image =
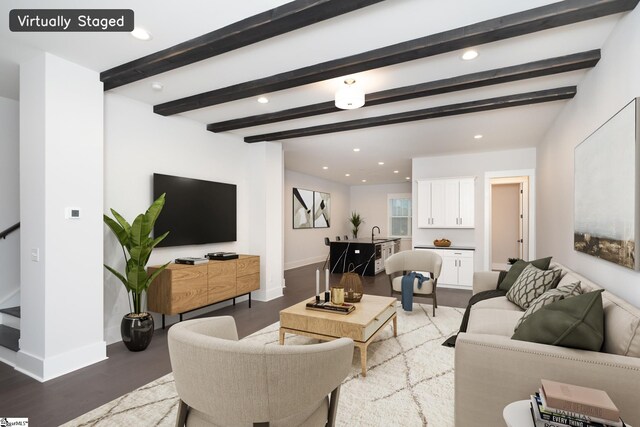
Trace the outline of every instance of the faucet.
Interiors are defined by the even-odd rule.
[[[378,229],[378,234],[380,234],[380,228],[378,226],[374,226],[373,228],[372,226],[371,239],[373,243],[374,239],[374,230],[377,229]]]

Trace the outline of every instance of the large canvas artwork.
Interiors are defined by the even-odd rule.
[[[314,192],[314,228],[326,228],[330,227],[330,194],[321,192]]]
[[[293,188],[293,228],[296,229],[313,228],[313,210],[314,206],[313,199],[313,191],[295,188]]]
[[[638,172],[637,168],[640,148],[636,129],[638,118],[637,99],[626,106],[579,145],[575,148],[575,212],[574,245],[575,250],[633,269],[640,269],[635,251],[640,229],[638,222],[637,195],[638,189]]]

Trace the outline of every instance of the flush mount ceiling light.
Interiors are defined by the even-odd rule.
[[[384,162],[378,162],[378,165],[384,165]]]
[[[346,177],[350,177],[350,173],[346,173],[345,176]]]
[[[135,38],[139,40],[147,41],[151,39],[152,35],[147,31],[142,28],[138,27],[135,27],[133,31],[132,30],[130,34]]]
[[[462,59],[465,60],[470,60],[474,59],[478,56],[478,52],[475,50],[472,49],[465,51],[462,56]]]
[[[362,179],[362,182],[365,183],[368,181],[366,179]]]
[[[475,136],[474,134],[474,139],[482,139],[483,137],[483,135],[481,134],[476,134]]]
[[[394,174],[398,174],[400,172],[398,170],[394,170],[393,172]]]
[[[355,79],[346,79],[343,86],[335,93],[335,106],[341,109],[356,109],[362,107],[365,102],[365,95],[361,88],[354,83],[356,83]]]
[[[258,102],[262,104],[265,104],[269,102],[268,98],[267,98],[263,96],[257,99],[257,103]]]
[[[322,168],[323,170],[327,170],[328,168],[328,166],[323,166]]]
[[[151,84],[151,88],[156,91],[162,91],[163,89],[163,85],[159,82],[154,82]]]
[[[360,150],[360,148],[354,148],[353,151],[355,152],[359,152]]]
[[[409,177],[404,178],[407,180],[408,180],[412,179]]]

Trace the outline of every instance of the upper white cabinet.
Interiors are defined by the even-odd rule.
[[[474,228],[475,186],[475,178],[469,178],[422,180],[417,181],[417,190],[418,228]]]

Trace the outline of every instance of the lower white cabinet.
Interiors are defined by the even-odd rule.
[[[470,289],[472,288],[474,268],[474,251],[467,249],[439,249],[415,248],[418,250],[430,250],[441,256],[442,260],[442,266],[441,273],[438,280],[438,285],[442,285],[448,287],[456,287]]]

